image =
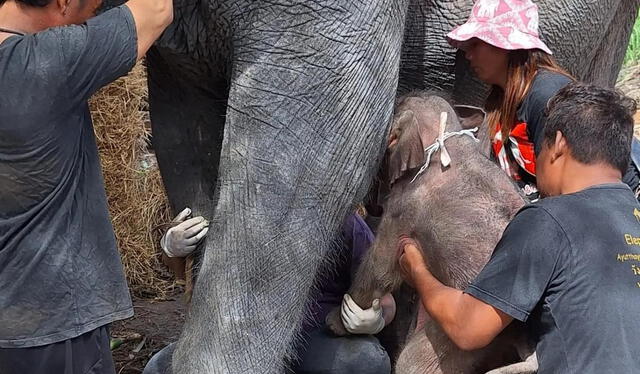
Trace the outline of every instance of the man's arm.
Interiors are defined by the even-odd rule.
[[[436,320],[448,336],[461,350],[473,350],[481,348],[489,344],[514,318],[497,309],[457,289],[445,286],[441,283],[430,273],[425,264],[421,252],[413,245],[409,244],[404,247],[404,252],[400,259],[402,268],[406,279],[413,284],[420,297],[422,303],[429,315]]]
[[[488,344],[514,319],[525,323],[531,313],[543,298],[548,286],[566,266],[567,254],[571,252],[570,244],[564,231],[558,223],[541,205],[541,204],[527,206],[517,213],[505,230],[490,259],[473,282],[464,292],[443,285],[429,271],[421,252],[415,242],[406,242],[399,262],[405,279],[416,288],[427,311],[441,326],[454,343],[462,349],[468,350],[480,348]]]
[[[140,60],[165,29],[173,21],[173,0],[129,0],[126,5],[130,10],[135,21],[137,37],[137,59]]]

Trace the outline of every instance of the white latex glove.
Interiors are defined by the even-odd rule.
[[[385,325],[382,308],[379,299],[374,300],[371,308],[364,310],[359,307],[352,299],[349,294],[344,294],[343,301],[341,307],[341,318],[344,326],[347,331],[353,334],[375,334],[381,331]]]
[[[160,244],[164,252],[170,257],[185,257],[194,251],[197,245],[204,237],[207,233],[209,224],[207,220],[200,216],[187,219],[191,213],[191,209],[187,207],[175,217],[173,221],[181,223],[171,228],[165,233],[161,239]]]

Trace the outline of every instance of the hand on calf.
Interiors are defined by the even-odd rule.
[[[362,310],[349,295],[345,293],[341,307],[341,316],[342,322],[347,331],[353,334],[376,334],[382,330],[385,325],[385,321],[383,317],[383,311],[379,299],[375,299],[372,304],[372,308]]]
[[[200,216],[188,219],[191,213],[190,208],[186,208],[174,218],[173,222],[180,222],[177,225],[169,229],[163,236],[160,242],[162,249],[169,257],[184,257],[192,253],[195,249],[200,241],[204,238],[208,231],[208,221]]]
[[[414,288],[416,288],[415,281],[415,276],[418,272],[427,270],[427,266],[423,256],[418,247],[417,243],[411,239],[407,238],[402,238],[398,244],[402,247],[399,260],[402,276],[405,281]]]

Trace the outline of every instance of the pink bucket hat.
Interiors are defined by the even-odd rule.
[[[466,23],[456,28],[447,35],[447,40],[453,47],[460,48],[464,42],[474,38],[478,38],[496,47],[508,50],[525,49],[539,49],[549,54],[553,53],[539,37],[538,28],[539,21],[538,14],[538,7],[530,0],[478,0],[474,5],[470,17]]]

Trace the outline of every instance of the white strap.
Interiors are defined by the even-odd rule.
[[[439,136],[437,141],[439,145],[441,151],[440,153],[441,163],[443,167],[447,167],[451,164],[451,159],[447,150],[444,143],[444,136],[446,125],[448,115],[447,112],[441,112]]]
[[[423,150],[427,156],[426,162],[420,169],[411,181],[410,184],[427,169],[430,163],[432,154],[441,149],[441,163],[443,167],[447,167],[450,165],[451,159],[448,152],[445,147],[444,142],[451,137],[466,135],[478,142],[480,141],[474,136],[478,129],[477,127],[470,129],[466,129],[455,132],[443,132],[442,120],[443,118],[446,125],[446,112],[442,112],[445,115],[441,115],[441,130],[440,135],[433,144]]]

